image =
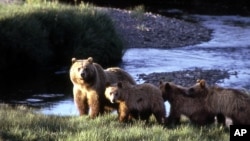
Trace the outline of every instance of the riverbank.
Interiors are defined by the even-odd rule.
[[[229,140],[229,133],[226,128],[217,126],[216,124],[210,126],[202,127],[198,127],[189,123],[185,121],[180,125],[171,129],[165,128],[157,123],[154,117],[150,118],[149,124],[146,124],[142,121],[136,121],[132,124],[120,123],[117,119],[117,115],[113,114],[107,114],[98,117],[94,119],[91,119],[87,116],[79,117],[81,116],[71,116],[49,115],[39,114],[28,108],[23,106],[19,106],[14,108],[4,104],[0,104],[0,139],[5,141],[10,140],[26,141],[35,140],[57,140],[70,141],[74,140],[87,141],[91,140],[126,141],[137,140],[154,141],[177,140],[185,140],[187,139],[197,141],[202,139],[203,141],[216,140]],[[109,130],[112,129],[112,132]],[[198,133],[200,134],[193,134]]]
[[[181,47],[198,44],[204,42],[209,41],[211,37],[211,30],[203,26],[196,22],[189,22],[181,20],[175,18],[165,17],[158,14],[154,14],[149,12],[144,11],[143,8],[140,7],[132,11],[128,10],[109,8],[97,8],[100,10],[107,13],[111,17],[118,32],[123,38],[127,48],[168,48]]]

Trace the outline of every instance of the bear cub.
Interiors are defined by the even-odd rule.
[[[153,114],[159,124],[165,124],[166,122],[166,112],[163,98],[162,97],[160,89],[152,84],[146,83],[142,84],[132,85],[126,81],[122,81],[117,83],[110,85],[112,84],[107,84],[105,92],[105,96],[109,99],[111,103],[119,103],[119,109],[118,114],[120,123],[121,122],[126,122],[130,120],[133,118],[137,119],[140,118],[140,119],[148,121],[151,114]]]

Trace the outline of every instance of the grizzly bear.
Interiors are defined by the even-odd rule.
[[[160,81],[159,86],[160,89],[162,93],[162,98],[163,96],[164,100],[169,102],[170,104],[170,114],[168,117],[168,124],[171,125],[179,124],[181,115],[184,115],[188,117],[191,122],[197,125],[204,125],[213,123],[215,120],[215,114],[213,114],[207,110],[206,109],[204,105],[204,101],[202,101],[202,99],[192,97],[187,94],[187,88],[175,84],[171,82],[164,82]]]
[[[206,109],[211,112],[217,114],[221,114],[232,119],[234,125],[250,125],[250,117],[249,119],[250,113],[250,96],[242,91],[241,91],[237,89],[220,87],[221,86],[209,86],[207,85],[205,80],[199,80],[195,85],[190,87],[188,91],[189,94],[194,96],[203,98],[206,106]]]
[[[115,84],[109,85],[107,85],[105,92],[105,96],[109,99],[111,103],[119,103],[119,108],[118,117],[120,122],[126,122],[133,118],[145,120],[148,122],[150,115],[154,115],[156,119],[159,124],[165,124],[166,120],[166,112],[163,98],[162,97],[160,89],[152,84],[147,83],[135,85],[131,85],[131,84],[125,81],[122,81]]]
[[[94,62],[92,56],[87,59],[77,60],[76,58],[72,58],[72,64],[70,70],[70,79],[73,84],[73,90],[74,100],[75,104],[78,109],[80,115],[85,115],[89,114],[91,118],[93,118],[100,114],[104,113],[105,109],[114,109],[118,108],[118,105],[111,104],[105,97],[104,95],[105,89],[105,85],[107,81],[110,82],[115,83],[119,81],[125,80],[132,84],[136,84],[136,83],[130,74],[129,74],[123,70],[117,67],[115,68],[109,68],[105,70],[98,64]]]

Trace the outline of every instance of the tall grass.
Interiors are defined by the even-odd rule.
[[[110,65],[121,61],[123,46],[121,39],[116,32],[111,19],[105,14],[98,12],[97,11],[94,6],[86,4],[82,4],[75,6],[65,5],[54,2],[40,3],[33,3],[31,2],[20,5],[6,5],[0,4],[0,64],[0,70],[7,70],[27,68],[30,70],[34,68],[38,68],[50,66],[63,65],[69,65],[71,57],[86,58],[90,56],[93,56],[95,60],[102,65]]]
[[[95,140],[112,141],[131,141],[131,140],[135,141],[139,140],[152,141],[180,140],[191,141],[208,141],[212,140],[229,141],[229,133],[224,130],[224,128],[218,127],[214,125],[210,126],[202,127],[197,127],[190,124],[184,124],[175,127],[171,129],[165,128],[158,124],[152,117],[149,125],[144,124],[144,122],[138,121],[132,124],[119,123],[117,119],[117,115],[111,114],[107,114],[103,116],[98,117],[95,119],[89,119],[86,115],[85,117],[71,116],[65,117],[61,116],[49,115],[44,115],[37,113],[33,110],[23,106],[19,107],[12,108],[7,105],[0,105],[0,140],[10,140],[27,141],[36,140],[47,141],[51,140],[70,141],[91,141]]]

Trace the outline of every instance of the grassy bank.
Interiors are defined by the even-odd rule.
[[[40,3],[32,3],[27,3],[16,5],[10,5],[0,4],[0,61],[1,59],[0,71],[7,70],[29,68],[26,70],[31,70],[34,68],[38,68],[50,66],[69,65],[72,57],[82,58],[86,58],[90,56],[94,57],[95,61],[103,65],[107,65],[114,64],[121,61],[123,48],[122,42],[115,30],[111,19],[105,14],[98,12],[97,11],[94,6],[86,4],[81,4],[76,6],[59,4],[54,2]]]
[[[14,141],[16,140],[21,141],[42,140],[47,141],[51,140],[72,141],[72,140],[77,141],[90,141],[97,140],[118,141],[116,140],[125,141],[149,140],[152,141],[180,140],[191,141],[208,141],[212,140],[229,141],[229,133],[224,131],[224,128],[220,128],[214,125],[205,127],[198,127],[188,124],[184,124],[176,127],[172,129],[168,129],[156,124],[155,118],[151,118],[151,125],[146,125],[142,122],[136,122],[133,124],[128,124],[118,123],[116,115],[105,115],[92,120],[86,117],[70,116],[69,117],[57,116],[44,115],[36,113],[32,110],[25,107],[20,107],[12,108],[6,105],[0,105],[0,140],[10,140]]]

